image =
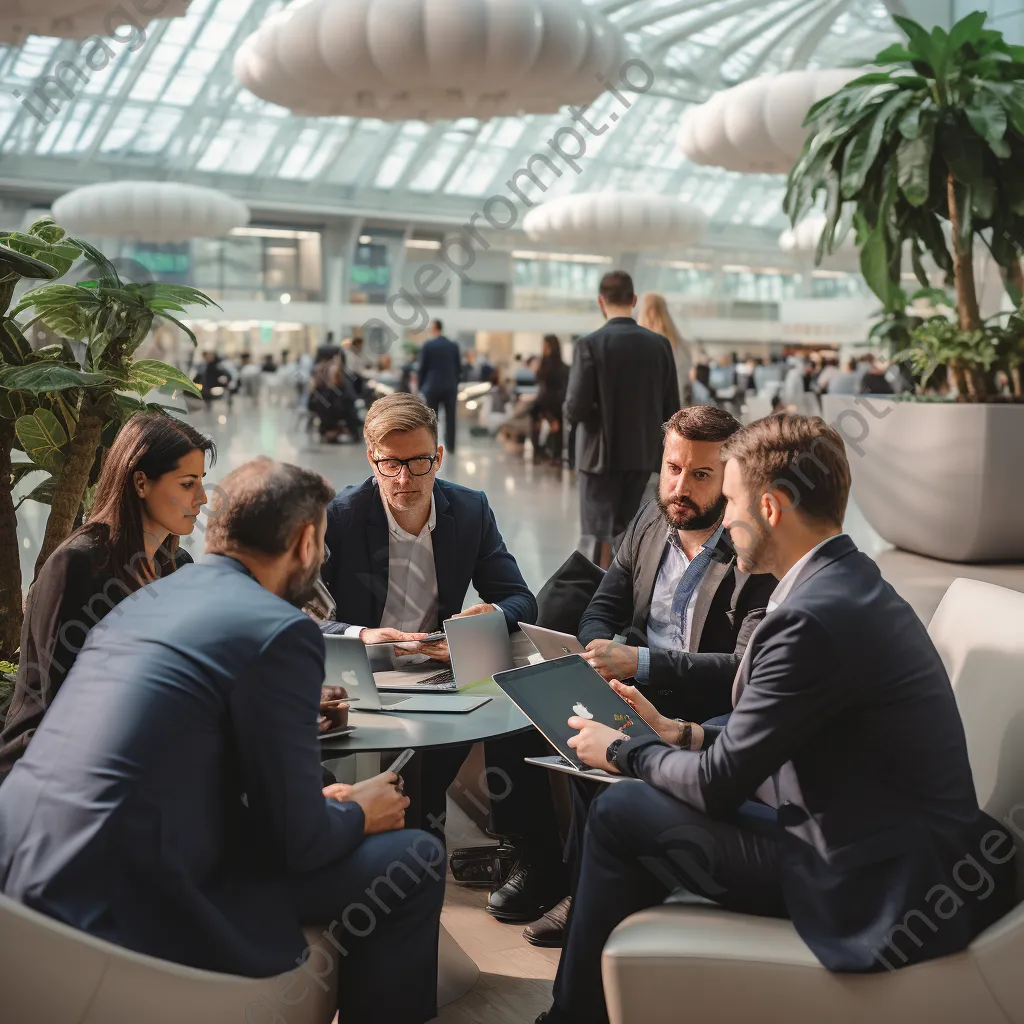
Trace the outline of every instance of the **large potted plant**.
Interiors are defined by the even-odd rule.
[[[976,11],[946,31],[895,18],[907,38],[876,56],[877,69],[856,79],[812,108],[807,117],[813,131],[789,182],[784,208],[795,223],[823,197],[826,217],[817,258],[835,249],[849,229],[856,232],[863,274],[905,343],[898,357],[916,370],[916,391],[897,400],[828,397],[825,414],[850,439],[857,502],[873,527],[887,540],[914,552],[960,562],[1024,559],[1024,423],[1020,369],[1024,320],[1014,316],[982,320],[976,277],[976,254],[986,250],[1001,268],[1008,293],[1019,305],[1023,281],[1019,247],[1024,241],[1024,48],[1008,45],[1000,33],[985,28],[985,14]],[[931,263],[955,291],[955,317],[908,318],[901,278],[907,262],[923,288],[932,288]],[[948,401],[926,393],[942,382]]]
[[[26,498],[51,506],[35,571],[69,535],[81,513],[86,490],[97,478],[104,454],[125,420],[137,412],[162,406],[142,401],[153,389],[174,388],[201,394],[184,373],[163,362],[133,358],[157,317],[174,322],[195,341],[193,334],[173,316],[190,305],[215,306],[207,295],[186,286],[124,283],[104,256],[86,243],[69,237],[48,218],[33,225],[28,232],[0,232],[0,558],[0,659],[12,657],[18,646],[22,614],[22,581],[13,490],[30,476],[32,487]],[[22,278],[59,278],[81,258],[91,268],[90,279],[73,285],[56,281],[28,290],[11,309],[15,287]],[[33,350],[25,336],[37,321],[62,341]]]

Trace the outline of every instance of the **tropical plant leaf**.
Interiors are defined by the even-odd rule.
[[[882,302],[887,310],[891,310],[898,301],[896,293],[899,289],[894,284],[890,276],[891,255],[886,234],[881,227],[871,233],[862,247],[860,257],[862,274],[871,289]]]
[[[51,280],[61,276],[61,271],[50,264],[20,251],[16,247],[9,246],[4,238],[0,243],[0,268],[8,272],[14,273],[21,277],[31,279],[47,279]]]
[[[36,395],[55,392],[71,388],[97,387],[112,384],[111,380],[106,375],[98,373],[86,373],[61,363],[49,362],[10,367],[0,370],[0,387]]]
[[[37,485],[26,495],[17,502],[15,506],[16,512],[25,501],[34,501],[48,505],[52,503],[56,487],[57,481],[54,476],[49,476],[48,478]]]
[[[12,232],[5,238],[3,243],[6,247],[50,266],[58,271],[53,277],[61,276],[69,270],[81,254],[81,249],[67,240],[51,243],[37,236],[21,232]],[[44,275],[32,274],[23,276],[35,277]]]
[[[880,105],[870,128],[866,133],[862,130],[848,150],[843,168],[842,191],[844,198],[852,198],[860,192],[875,161],[878,157],[886,130],[893,118],[898,116],[915,98],[914,93],[901,91]]]
[[[13,319],[5,318],[0,321],[0,362],[9,366],[21,365],[28,359],[32,352],[31,346],[21,331],[20,327]]]
[[[989,143],[1002,141],[1006,133],[1008,122],[1007,110],[998,96],[987,90],[977,90],[966,108],[967,118],[976,132]]]
[[[51,472],[59,470],[64,460],[63,446],[67,443],[68,437],[63,427],[51,411],[43,409],[36,409],[33,414],[20,417],[15,424],[15,431],[23,449],[32,461]]]
[[[925,130],[913,138],[904,137],[897,149],[898,184],[908,203],[915,207],[923,206],[929,198],[932,157],[934,148],[935,132],[935,121],[931,119],[930,131],[926,123]]]
[[[967,15],[951,28],[948,44],[950,50],[956,51],[969,42],[976,44],[981,41],[984,25],[987,19],[987,13],[982,11],[976,11]]]
[[[51,244],[55,244],[64,239],[66,232],[56,224],[51,217],[47,216],[33,222],[29,229],[29,234],[34,235]]]
[[[10,482],[10,486],[13,488],[19,484],[22,480],[33,473],[46,472],[43,468],[32,462],[13,462]]]
[[[150,391],[168,384],[201,398],[202,392],[182,371],[158,360],[138,360],[131,365],[128,390],[143,396]]]
[[[31,407],[28,398],[24,395],[18,392],[7,391],[0,389],[0,419],[12,421],[28,413]]]
[[[68,240],[80,248],[83,254],[88,260],[99,272],[98,279],[103,279],[120,286],[120,280],[115,267],[104,254],[87,242],[77,238]]]

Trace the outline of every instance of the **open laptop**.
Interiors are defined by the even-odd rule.
[[[378,669],[374,663],[374,678],[380,692],[409,693],[453,693],[480,682],[490,682],[495,673],[515,668],[507,622],[502,611],[447,620],[444,624],[451,660],[450,675],[438,679],[437,673],[424,672],[422,666],[413,671],[397,668]]]
[[[355,710],[373,712],[432,713],[469,713],[491,700],[490,696],[470,696],[431,694],[412,696],[380,695],[363,642],[357,637],[325,635],[326,658],[325,684],[344,686],[349,696],[355,703]]]
[[[595,719],[636,739],[657,738],[655,733],[608,683],[577,654],[496,674],[495,681],[560,754],[564,764],[557,767],[580,773],[607,775],[582,763],[566,741],[578,733],[567,725],[569,717],[577,716]]]
[[[518,625],[546,661],[560,659],[568,655],[584,653],[585,648],[575,636],[538,626],[520,622]]]

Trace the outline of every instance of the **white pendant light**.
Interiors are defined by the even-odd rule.
[[[585,252],[637,253],[683,247],[700,241],[707,229],[707,218],[700,208],[666,196],[609,192],[575,194],[554,199],[531,210],[524,220],[524,229],[530,238],[537,242],[572,246]]]
[[[694,163],[721,167],[731,171],[788,174],[800,156],[809,131],[803,124],[807,113],[816,102],[830,95],[863,72],[858,70],[833,69],[817,71],[797,71],[755,78],[713,95],[707,102],[690,108],[685,112],[680,130],[679,144],[684,154]]]
[[[815,253],[828,219],[824,213],[816,211],[804,217],[796,226],[784,230],[779,237],[779,246],[782,251],[793,253]],[[837,252],[856,252],[855,234],[851,229],[846,235]]]
[[[137,181],[118,181],[86,186],[63,195],[52,206],[53,220],[70,233],[99,238],[123,238],[151,242],[175,242],[197,237],[223,237],[232,229],[248,223],[250,214],[246,204],[224,193],[212,189],[172,182]]]
[[[184,16],[190,0],[163,0],[160,10],[151,14],[146,11],[147,4],[132,4],[128,7],[94,0],[5,0],[0,6],[0,44],[19,46],[31,35],[83,40],[92,36],[105,37],[107,47],[117,50],[118,45],[138,37],[137,26],[144,26],[157,17],[161,19]]]
[[[629,55],[624,37],[602,14],[578,0],[306,0],[276,13],[240,46],[233,65],[237,79],[255,95],[304,115],[349,115],[394,120],[412,119],[431,120],[556,112],[564,104],[588,105],[606,90],[599,78],[618,81],[618,70]]]

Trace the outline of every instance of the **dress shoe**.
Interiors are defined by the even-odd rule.
[[[542,866],[522,862],[502,886],[489,896],[487,911],[499,920],[507,922],[531,922],[537,920],[558,902],[565,890],[559,885],[553,885],[553,881],[560,881],[557,871],[554,876]]]
[[[525,928],[523,934],[527,941],[534,946],[549,948],[562,948],[572,898],[567,896],[537,921]]]

